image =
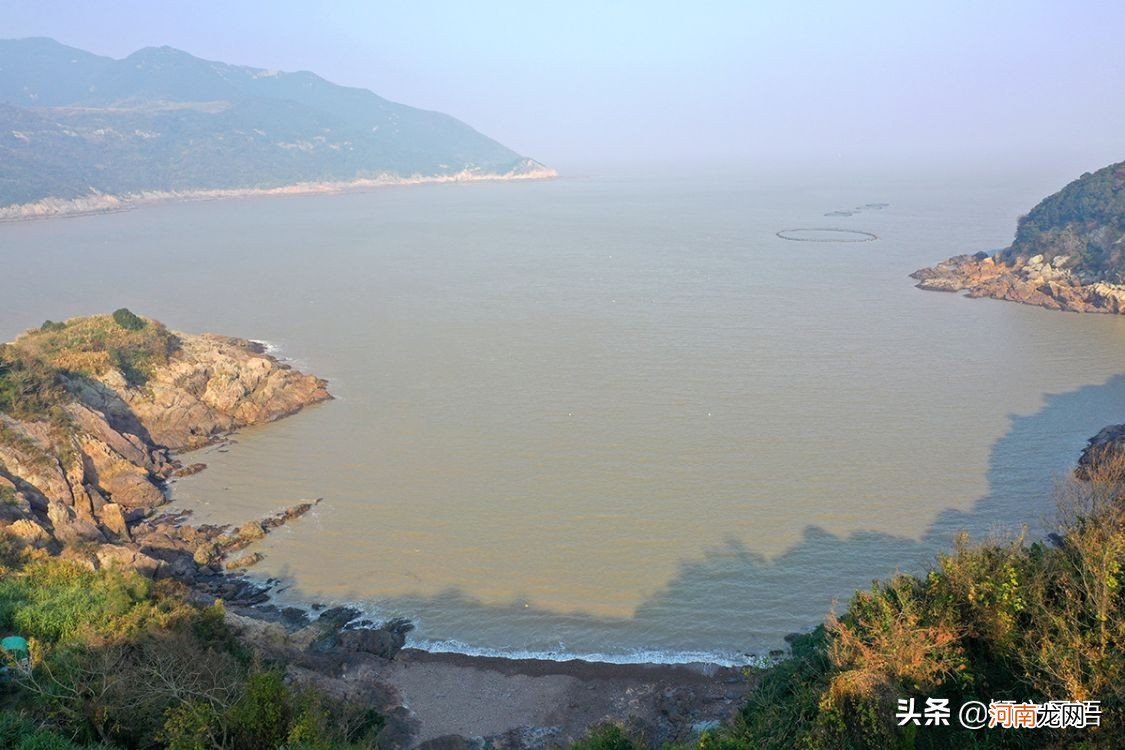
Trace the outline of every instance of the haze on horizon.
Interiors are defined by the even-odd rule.
[[[1125,23],[1125,6],[1099,2],[898,3],[776,3],[706,2],[688,6],[667,2],[598,3],[582,0],[533,8],[511,0],[479,5],[430,0],[372,5],[357,0],[324,6],[291,0],[235,3],[128,0],[108,6],[61,0],[7,0],[0,26],[0,37],[48,36],[73,46],[118,58],[146,46],[171,45],[203,58],[280,70],[310,70],[336,83],[364,87],[395,101],[452,114],[517,151],[570,171],[618,167],[775,167],[815,165],[827,169],[1038,164],[1071,175],[1125,158],[1125,57],[1118,36]]]

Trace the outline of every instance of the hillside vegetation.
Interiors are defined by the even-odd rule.
[[[1001,256],[1009,262],[1041,255],[1049,261],[1064,257],[1069,260],[1057,264],[1069,269],[1086,283],[1101,281],[1112,283],[1125,283],[1125,161],[1083,175],[1056,193],[1044,199],[1019,221],[1014,242]]]
[[[201,607],[184,603],[188,591],[172,581],[151,582],[136,573],[107,570],[93,572],[70,561],[20,551],[0,538],[0,632],[16,631],[31,639],[32,671],[24,676],[13,669],[0,684],[0,750],[71,750],[75,748],[172,748],[176,750],[279,748],[319,750],[371,747],[383,721],[379,714],[360,705],[334,699],[312,689],[289,686],[283,678],[284,665],[264,664],[239,643],[225,625],[221,605]]]
[[[180,346],[176,338],[162,323],[143,319],[123,307],[112,315],[96,315],[63,322],[46,321],[39,330],[23,335],[7,348],[23,363],[37,363],[64,373],[95,377],[112,368],[119,369],[131,385],[142,385],[154,368],[166,364],[169,356]]]
[[[942,750],[954,748],[1125,748],[1125,594],[1122,590],[1122,567],[1125,562],[1125,453],[1107,453],[1087,471],[1088,481],[1075,482],[1061,492],[1059,527],[1050,542],[1015,539],[974,546],[962,541],[924,576],[898,576],[855,595],[846,611],[792,644],[792,658],[762,673],[755,692],[731,725],[702,737],[698,750]],[[963,729],[957,724],[957,708],[966,701],[1101,701],[1101,727],[1092,729]],[[950,726],[897,726],[897,700],[914,698],[920,708],[928,697],[949,699],[953,714]],[[585,750],[606,750],[637,745],[619,728],[608,728],[590,737]]]
[[[119,196],[147,192],[279,187],[296,183],[342,181],[393,175],[398,177],[518,173],[542,167],[449,116],[394,103],[366,90],[335,85],[309,72],[287,73],[207,61],[168,47],[142,49],[121,61],[99,56],[46,39],[0,40],[0,207],[49,199],[75,199],[105,194]]]

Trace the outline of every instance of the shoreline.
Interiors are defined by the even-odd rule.
[[[78,217],[123,212],[148,206],[170,203],[186,203],[261,197],[321,195],[362,193],[383,188],[438,184],[486,182],[509,182],[556,179],[559,173],[553,168],[539,165],[523,171],[515,170],[505,173],[483,173],[466,170],[454,174],[404,177],[388,173],[374,177],[343,181],[301,182],[266,188],[224,188],[171,191],[146,191],[121,195],[100,194],[86,197],[66,199],[46,198],[30,203],[16,204],[0,207],[0,224]]]
[[[917,270],[908,276],[918,282],[915,287],[929,291],[963,293],[970,298],[990,298],[1061,311],[1106,314],[1125,314],[1125,285],[1083,279],[1066,268],[1066,258],[1050,260],[1040,255],[1008,262],[998,254],[979,253],[954,256],[933,266]]]

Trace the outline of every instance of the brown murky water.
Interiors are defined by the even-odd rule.
[[[544,183],[417,187],[362,194],[160,206],[118,215],[0,226],[0,332],[6,338],[44,319],[128,306],[186,331],[212,330],[267,340],[298,364],[328,378],[338,400],[275,425],[243,432],[229,448],[202,451],[208,471],[174,484],[175,500],[209,519],[237,521],[310,496],[326,498],[314,515],[268,538],[257,574],[287,579],[283,600],[359,602],[376,615],[401,614],[417,619],[416,643],[438,649],[633,660],[741,659],[780,645],[782,635],[820,622],[833,600],[898,569],[918,569],[962,527],[978,533],[1041,521],[1050,511],[1049,489],[1093,431],[1125,416],[1125,319],[1073,315],[915,290],[906,273],[954,253],[1000,247],[1010,239],[1016,216],[1059,185],[1057,178],[786,180],[728,176],[704,179],[588,178]],[[774,236],[786,227],[837,227],[877,233],[879,240],[860,244],[793,243]],[[822,214],[874,202],[892,205],[842,218]]]

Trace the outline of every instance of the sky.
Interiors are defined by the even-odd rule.
[[[1125,159],[1125,3],[962,0],[900,2],[602,1],[531,2],[527,0],[440,2],[434,0],[307,2],[288,0],[105,1],[0,0],[0,38],[48,36],[70,45],[118,58],[146,46],[170,45],[207,59],[281,70],[311,70],[336,83],[365,87],[395,101],[450,113],[523,154],[570,171],[622,165],[780,166],[813,164],[839,168],[1040,163],[1082,171]]]

